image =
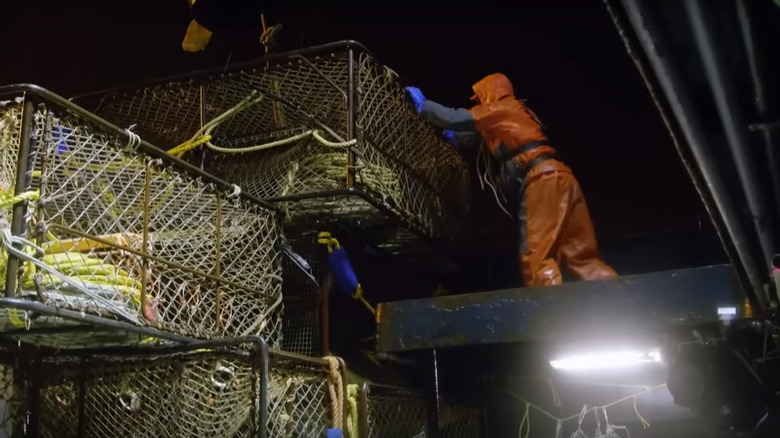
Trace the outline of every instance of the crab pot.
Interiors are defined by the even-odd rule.
[[[281,239],[281,216],[274,206],[237,192],[236,188],[170,155],[52,93],[32,86],[14,86],[0,89],[6,98],[0,108],[0,201],[0,226],[6,232],[1,260],[6,297],[0,301],[0,331],[56,347],[120,344],[139,340],[121,329],[96,335],[90,331],[53,334],[57,327],[83,326],[86,315],[123,323],[130,328],[147,327],[188,337],[206,339],[261,335],[274,347],[281,342],[281,264],[277,244]],[[62,310],[72,310],[75,317],[64,318]]]
[[[363,383],[360,387],[360,393],[358,397],[359,410],[361,417],[359,433],[360,438],[399,438],[428,436],[429,420],[429,404],[425,394],[412,389],[373,383]],[[438,436],[442,438],[480,438],[479,410],[460,405],[445,399],[440,401],[438,416]]]
[[[439,409],[439,436],[442,438],[481,438],[480,411],[478,408],[462,405],[445,399],[440,402]]]
[[[305,265],[300,262],[296,262],[289,257],[284,257],[282,262],[283,274],[283,289],[284,305],[282,350],[312,357],[317,357],[323,355],[322,304],[321,293],[319,284],[321,271],[319,266],[321,249],[316,246],[311,240],[301,239],[290,243],[292,249]]]
[[[346,379],[346,367],[340,358],[332,358],[337,364],[332,368],[327,359],[318,357],[308,357],[287,352],[271,350],[269,357],[269,367],[267,397],[267,410],[266,437],[325,437],[328,429],[334,428],[335,415],[339,417],[346,438],[358,438],[349,434],[346,424],[357,421],[350,416]],[[246,424],[234,438],[251,438],[250,429]]]
[[[362,425],[368,430],[361,430],[361,438],[401,438],[419,436],[424,436],[428,428],[427,401],[424,394],[413,390],[391,386],[370,383],[366,383],[361,386],[359,401],[363,406],[361,410],[367,418]]]
[[[263,343],[253,344],[229,341],[219,341],[176,349],[116,350],[84,350],[75,354],[15,354],[2,366],[11,383],[3,395],[8,406],[7,427],[16,435],[58,438],[77,437],[125,437],[148,436],[182,437],[203,436],[233,438],[242,424],[259,436],[264,400],[261,391],[266,350]]]
[[[285,210],[289,229],[335,224],[360,226],[365,232],[382,225],[398,223],[427,239],[456,239],[463,233],[469,205],[469,176],[463,159],[430,124],[419,116],[395,73],[358,43],[347,41],[267,57],[260,60],[214,71],[197,72],[136,87],[79,96],[75,100],[105,118],[123,126],[135,124],[138,131],[166,148],[173,148],[208,132],[211,140],[205,154],[184,155],[204,165],[205,169],[234,183],[255,196],[276,202]],[[240,104],[246,98],[251,104]]]

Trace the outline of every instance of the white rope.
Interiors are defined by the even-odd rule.
[[[587,405],[584,405],[580,414],[578,418],[578,427],[575,431],[571,436],[571,438],[589,438],[582,429],[582,425],[584,418],[588,411]]]
[[[335,142],[331,142],[321,136],[317,130],[312,130],[312,136],[317,140],[323,145],[329,147],[334,147],[338,148],[343,147],[348,147],[356,144],[358,139],[347,140],[349,141]]]
[[[333,142],[326,139],[320,134],[318,130],[310,130],[290,137],[267,143],[240,148],[227,148],[214,145],[211,141],[206,142],[207,147],[217,152],[235,154],[255,152],[282,146],[297,142],[302,139],[310,136],[314,138],[321,144],[327,147],[340,148],[344,148],[357,144],[357,139],[341,142]],[[206,134],[207,136],[210,132],[210,129]]]
[[[247,328],[240,336],[249,336],[261,333],[265,329],[269,322],[268,316],[273,314],[274,310],[283,302],[283,294],[279,294],[279,295],[273,304],[267,308],[260,317],[256,318],[254,323]],[[269,274],[266,276],[282,281],[282,277],[273,274]]]
[[[578,420],[578,428],[569,438],[589,438],[587,434],[582,430],[582,424],[586,415],[592,411],[597,414],[597,432],[594,438],[620,438],[616,431],[623,430],[630,437],[628,430],[625,426],[610,424],[607,415],[607,408],[609,408],[630,400],[634,400],[634,409],[635,413],[645,428],[649,427],[649,423],[641,416],[636,405],[636,400],[639,395],[657,390],[666,387],[666,383],[651,387],[643,387],[643,390],[621,398],[605,405],[588,407],[584,405],[580,413],[566,417],[560,418],[526,400],[526,399],[506,388],[503,390],[525,404],[524,414],[522,419],[520,428],[518,433],[521,438],[527,437],[530,433],[530,408],[532,408],[556,422],[556,437],[560,436],[563,423],[574,420]],[[603,433],[600,430],[600,421],[598,416],[598,412],[603,413],[606,427]]]
[[[488,173],[487,161],[481,158],[485,157],[483,150],[485,147],[480,147],[476,161],[478,178],[480,183],[480,187],[483,191],[486,185],[490,188],[494,196],[496,203],[503,213],[513,219],[513,216],[505,207],[501,199],[495,186],[490,182]],[[484,164],[480,170],[480,163]]]
[[[215,145],[209,140],[204,143],[208,148],[221,153],[230,153],[234,154],[254,152],[273,148],[293,143],[307,137],[311,136],[323,145],[327,147],[342,148],[351,146],[357,143],[356,139],[345,141],[333,142],[323,137],[321,133],[317,130],[311,130],[283,139],[262,144],[239,148],[227,148]],[[188,142],[192,143],[196,142],[201,138],[205,136],[211,136],[211,133],[223,122],[233,117],[240,112],[262,101],[264,96],[256,96],[258,91],[254,90],[248,96],[236,105],[207,123],[194,134]],[[325,130],[329,130],[326,126]],[[130,130],[126,131],[130,134]]]
[[[247,97],[234,106],[205,124],[198,131],[193,138],[199,137],[202,133],[212,130],[216,126],[220,124],[224,121],[233,117],[241,111],[263,101],[263,95],[257,96],[257,91],[253,90]]]
[[[226,196],[229,198],[236,198],[240,196],[241,192],[241,187],[235,184],[232,184],[233,191]]]
[[[129,150],[133,150],[140,145],[141,141],[140,136],[131,130],[137,125],[134,124],[123,130],[129,137],[128,143],[125,147]]]
[[[561,401],[555,387],[554,383],[552,379],[547,379],[548,382],[552,393],[552,397],[554,405],[558,408],[562,407],[561,406]]]

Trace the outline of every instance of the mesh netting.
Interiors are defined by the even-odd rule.
[[[286,354],[282,356],[271,352],[267,397],[267,422],[266,437],[299,438],[324,437],[328,428],[333,428],[333,415],[347,415],[344,399],[335,413],[329,387],[329,369],[322,359],[317,358],[293,357]],[[250,429],[244,426],[234,438],[251,438]],[[343,367],[338,370],[339,375],[345,378]]]
[[[30,206],[26,236],[40,246],[43,254],[36,254],[27,244],[31,260],[26,261],[19,296],[63,308],[150,325],[176,333],[203,338],[263,335],[272,346],[279,344],[281,335],[281,269],[277,245],[282,236],[276,213],[219,190],[214,184],[192,177],[158,159],[149,158],[99,126],[66,113],[59,114],[41,105],[35,111],[32,132],[35,154],[30,193],[40,198]],[[0,107],[2,151],[0,182],[6,189],[14,178],[8,150],[17,146],[21,106]],[[4,315],[0,322],[6,328],[19,327],[17,315]],[[3,212],[8,223],[7,208]]]
[[[209,151],[208,170],[238,184],[245,190],[261,198],[280,198],[291,223],[353,222],[368,226],[387,222],[387,216],[372,205],[380,205],[404,220],[412,228],[432,237],[451,237],[462,230],[462,215],[468,210],[468,175],[464,162],[413,109],[394,73],[377,63],[369,54],[360,52],[355,57],[354,85],[356,90],[354,163],[355,187],[368,195],[370,201],[332,192],[346,187],[349,147],[328,145],[309,135],[273,148],[247,153],[229,153]],[[208,77],[204,82],[180,81],[104,96],[95,110],[98,114],[121,125],[137,124],[139,131],[169,148],[191,139],[200,126],[201,101],[205,110],[203,120],[210,121],[234,107],[253,92],[263,95],[263,100],[222,123],[211,132],[213,144],[233,150],[285,139],[317,129],[327,141],[336,142],[348,139],[348,120],[347,91],[349,84],[349,59],[344,46],[339,53],[301,57],[291,56],[254,68]],[[203,84],[203,101],[198,87]]]
[[[246,353],[205,350],[154,355],[91,356],[87,358],[69,357],[49,357],[36,362],[25,370],[25,384],[33,388],[26,405],[31,415],[36,416],[39,436],[54,438],[79,437],[131,437],[144,436],[186,437],[201,436],[233,438],[241,425],[256,424],[259,381],[255,357]],[[19,424],[29,421],[28,417],[20,419]]]
[[[427,410],[425,397],[421,394],[405,389],[375,385],[367,385],[364,389],[363,396],[366,407],[368,430],[368,438],[407,438],[424,436],[427,428]]]
[[[22,105],[15,102],[0,102],[0,190],[4,193],[14,186],[16,175],[17,160],[20,143],[19,129],[21,125]],[[6,206],[3,211],[4,215],[9,210]]]
[[[300,438],[325,436],[327,429],[332,427],[332,411],[333,407],[329,397],[328,382],[328,372],[326,367],[294,360],[272,357],[270,372],[268,380],[268,427],[267,437],[279,437]]]
[[[13,436],[14,428],[18,429],[23,425],[26,413],[25,394],[26,388],[23,381],[15,370],[12,358],[4,358],[0,364],[0,436]]]
[[[322,349],[320,307],[321,302],[318,284],[319,278],[319,264],[318,249],[312,242],[291,242],[291,246],[295,253],[303,259],[310,269],[308,274],[303,268],[289,257],[283,257],[283,288],[284,304],[283,329],[283,350],[312,357],[322,356]]]
[[[442,438],[480,438],[480,433],[479,409],[467,407],[450,402],[445,401],[440,403],[439,412],[439,436]]]

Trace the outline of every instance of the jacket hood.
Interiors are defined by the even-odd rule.
[[[514,92],[513,87],[510,81],[504,74],[498,73],[494,73],[485,77],[473,85],[472,87],[475,94],[472,99],[478,98],[480,103],[485,104],[493,103],[505,98],[510,97],[514,98]]]

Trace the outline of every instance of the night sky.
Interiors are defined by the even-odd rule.
[[[539,114],[563,160],[572,167],[586,194],[598,233],[604,241],[620,236],[671,231],[684,234],[698,234],[700,222],[710,234],[708,220],[648,94],[600,0],[500,1],[441,3],[447,7],[427,8],[395,2],[364,2],[362,6],[333,6],[327,2],[313,2],[314,8],[288,1],[265,6],[269,25],[281,21],[284,50],[350,38],[364,43],[381,61],[394,69],[406,84],[418,86],[429,98],[451,106],[468,105],[472,84],[486,74],[503,71],[513,81],[517,95]],[[62,1],[4,0],[0,41],[4,64],[0,71],[0,83],[32,82],[66,96],[207,67],[224,65],[230,52],[232,62],[258,57],[263,52],[251,34],[244,42],[214,40],[206,51],[196,54],[182,52],[181,41],[190,18],[185,0],[104,1]]]

